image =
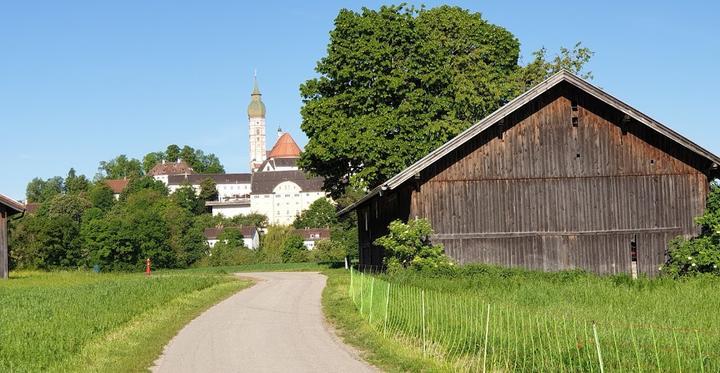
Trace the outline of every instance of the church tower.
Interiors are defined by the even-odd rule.
[[[266,111],[265,106],[262,100],[256,77],[254,78],[254,88],[251,95],[252,99],[248,107],[249,131],[250,149],[250,167],[253,172],[259,168],[262,162],[266,160],[267,156],[266,149],[266,128],[265,121]]]

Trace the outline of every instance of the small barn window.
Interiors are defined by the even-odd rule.
[[[578,105],[576,100],[572,98],[571,103],[571,123],[573,127],[577,127],[579,123],[578,116]]]

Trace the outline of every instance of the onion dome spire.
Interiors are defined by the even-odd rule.
[[[262,94],[260,92],[256,76],[254,78],[254,88],[251,95],[251,101],[248,107],[248,118],[265,118],[266,113],[266,109],[264,104],[261,98]]]

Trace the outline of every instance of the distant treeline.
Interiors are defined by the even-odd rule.
[[[141,270],[147,258],[151,258],[154,268],[183,268],[195,265],[221,265],[257,262],[275,262],[305,260],[336,260],[353,251],[355,232],[353,225],[343,226],[335,219],[335,207],[323,198],[298,217],[295,224],[298,228],[333,227],[333,237],[338,237],[335,244],[324,243],[316,253],[310,256],[302,245],[302,240],[289,229],[281,227],[268,227],[268,240],[261,239],[261,249],[252,251],[243,246],[243,241],[230,230],[212,250],[207,244],[202,232],[207,228],[222,226],[246,226],[267,227],[267,216],[256,214],[228,218],[212,215],[205,209],[205,201],[217,198],[216,184],[210,178],[204,181],[198,194],[190,185],[185,185],[171,194],[163,183],[155,180],[137,168],[136,160],[128,161],[123,155],[108,162],[101,162],[101,171],[92,181],[71,169],[65,178],[58,176],[44,180],[37,178],[28,183],[28,201],[37,204],[37,209],[10,223],[10,265],[14,268],[46,269],[95,268],[102,270]],[[104,180],[116,177],[127,174],[128,184],[117,200]],[[172,160],[174,146],[170,146],[160,159]],[[222,165],[218,162],[214,170],[222,172]],[[193,150],[192,154],[204,154],[201,150]]]

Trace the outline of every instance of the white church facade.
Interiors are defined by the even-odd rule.
[[[323,179],[319,177],[312,177],[304,173],[297,165],[301,150],[289,133],[278,132],[278,138],[271,150],[266,150],[266,109],[256,80],[248,109],[250,164],[251,173],[205,174],[198,174],[182,161],[157,164],[149,174],[167,185],[171,193],[184,185],[191,185],[198,193],[203,180],[210,178],[215,181],[219,199],[215,201],[207,201],[205,205],[212,209],[213,215],[221,215],[228,217],[257,213],[267,216],[269,224],[290,225],[298,214],[319,198],[328,198],[322,189]]]

